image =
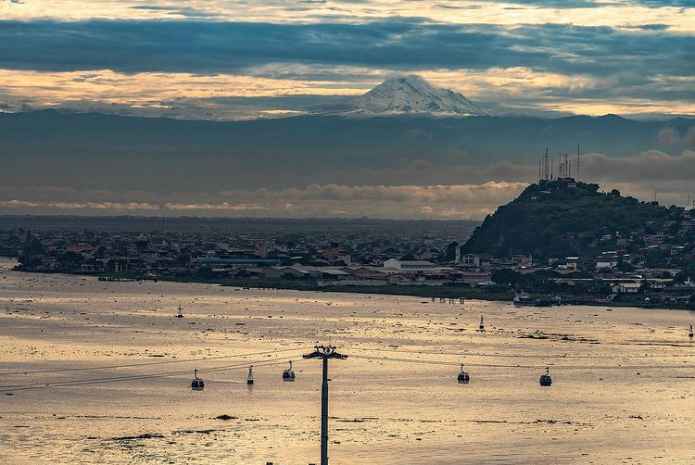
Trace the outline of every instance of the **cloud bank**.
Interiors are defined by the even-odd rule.
[[[358,185],[336,184],[316,184],[278,189],[266,188],[184,192],[112,191],[43,186],[0,187],[0,213],[69,214],[94,214],[98,215],[133,214],[173,216],[297,217],[356,217],[462,219],[480,220],[500,206],[516,197],[528,183],[535,181],[536,167],[528,164],[503,163],[488,167],[483,177],[508,178],[508,181],[491,180],[461,184]],[[651,200],[655,194],[661,203],[685,206],[689,197],[695,198],[692,180],[695,176],[695,143],[692,150],[687,150],[679,155],[669,155],[662,152],[652,151],[625,158],[608,157],[602,154],[586,154],[582,160],[582,180],[601,184],[606,190],[617,188],[627,195],[633,195],[644,200]],[[470,167],[470,179],[482,176],[474,167]]]
[[[15,110],[53,106],[179,118],[232,119],[254,118],[280,110],[306,111],[257,103],[255,110],[210,100],[295,95],[316,97],[307,107],[321,105],[326,97],[361,94],[393,72],[416,72],[496,109],[598,114],[607,113],[694,114],[695,6],[690,0],[510,0],[498,1],[448,0],[421,2],[385,0],[288,2],[277,0],[234,2],[215,0],[169,1],[108,0],[97,2],[78,0],[34,0],[30,2],[0,2],[0,109]],[[159,88],[179,88],[177,96]],[[21,77],[23,86],[12,82],[12,75]]]

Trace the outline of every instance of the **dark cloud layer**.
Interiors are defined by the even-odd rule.
[[[157,71],[202,73],[239,72],[255,66],[278,62],[312,64],[351,65],[397,69],[459,68],[476,69],[523,66],[539,70],[566,73],[586,73],[600,76],[629,72],[639,75],[664,74],[674,76],[692,76],[695,72],[695,37],[658,30],[623,31],[607,27],[580,27],[565,25],[524,26],[509,28],[491,25],[442,25],[396,20],[358,25],[338,24],[295,25],[258,23],[224,23],[189,21],[124,22],[115,21],[63,22],[0,22],[0,64],[1,68],[63,71],[67,70],[110,69],[125,72]]]

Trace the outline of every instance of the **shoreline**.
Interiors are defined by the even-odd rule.
[[[226,279],[221,279],[186,277],[168,277],[146,278],[134,276],[124,276],[106,280],[102,282],[143,281],[212,284],[227,287],[264,290],[268,289],[302,291],[308,292],[386,295],[417,297],[427,299],[452,299],[477,300],[493,302],[512,303],[515,294],[514,290],[498,289],[492,290],[460,285],[445,286],[405,285],[370,286],[340,285],[320,285],[314,282],[303,282],[290,280]],[[695,308],[684,305],[673,305],[669,306],[631,301],[600,301],[574,296],[565,296],[563,303],[549,306],[529,305],[521,305],[520,308],[555,308],[570,305],[576,305],[596,307],[633,308],[645,309],[689,311],[694,312]],[[12,270],[21,273],[50,274],[99,278],[103,276],[85,273],[46,272],[23,270],[19,270],[12,268]]]

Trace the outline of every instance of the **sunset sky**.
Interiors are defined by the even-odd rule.
[[[0,112],[15,113],[48,108],[142,116],[233,121],[296,115],[365,92],[393,75],[417,74],[437,86],[456,90],[492,113],[552,117],[571,114],[598,116],[613,113],[643,120],[695,115],[695,0],[237,0],[0,0]],[[368,145],[349,166],[336,157],[307,158],[294,146],[292,152],[272,147],[261,153],[189,153],[177,145],[173,158],[150,154],[144,146],[83,148],[76,139],[74,158],[60,159],[51,144],[30,147],[37,159],[4,151],[6,169],[0,172],[0,213],[143,214],[249,216],[367,216],[406,218],[481,218],[516,195],[537,176],[535,160],[542,148],[502,156],[467,151],[465,143],[438,146],[437,159],[433,152],[370,154]],[[584,168],[589,180],[649,199],[657,192],[662,202],[685,205],[690,194],[695,168],[695,124],[685,123],[679,127],[656,127],[637,151],[616,155],[591,150],[592,140],[566,140],[570,147],[580,142],[588,146]],[[148,160],[150,172],[141,173],[136,155]],[[228,169],[228,177],[220,179],[219,172]],[[234,168],[254,165],[250,172]]]
[[[329,96],[361,94],[393,73],[417,73],[439,86],[451,88],[502,112],[544,111],[586,114],[695,114],[695,0],[449,0],[431,1],[409,0],[245,0],[140,1],[136,0],[0,0],[0,109],[55,107],[126,110],[147,115],[166,113],[177,117],[240,119],[285,109],[287,96],[311,96],[316,104]]]

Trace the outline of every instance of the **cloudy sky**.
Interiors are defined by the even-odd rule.
[[[287,110],[288,96],[309,96],[319,103],[331,96],[361,94],[393,73],[417,73],[438,85],[460,91],[468,97],[505,110],[543,110],[597,115],[646,113],[695,114],[695,0],[172,0],[0,0],[0,105],[6,109],[52,106],[105,109],[182,117],[232,119]]]
[[[84,0],[0,0],[0,113],[51,107],[187,119],[237,120],[293,114],[365,92],[392,74],[417,74],[439,86],[454,89],[493,111],[526,114],[617,114],[647,117],[670,115],[695,116],[695,0]],[[362,216],[478,219],[513,197],[535,176],[535,165],[513,157],[482,167],[461,151],[453,171],[450,162],[438,165],[423,154],[388,169],[406,174],[380,182],[356,165],[348,183],[343,173],[281,186],[266,182],[242,188],[233,182],[205,189],[200,185],[177,191],[153,188],[154,182],[125,182],[98,189],[86,180],[58,173],[33,177],[18,168],[0,180],[0,213],[201,214],[243,216]],[[657,189],[665,203],[685,204],[695,172],[695,127],[679,131],[665,127],[644,150],[617,158],[600,152],[586,155],[586,172],[594,180],[649,199]],[[416,176],[405,173],[412,165]]]

